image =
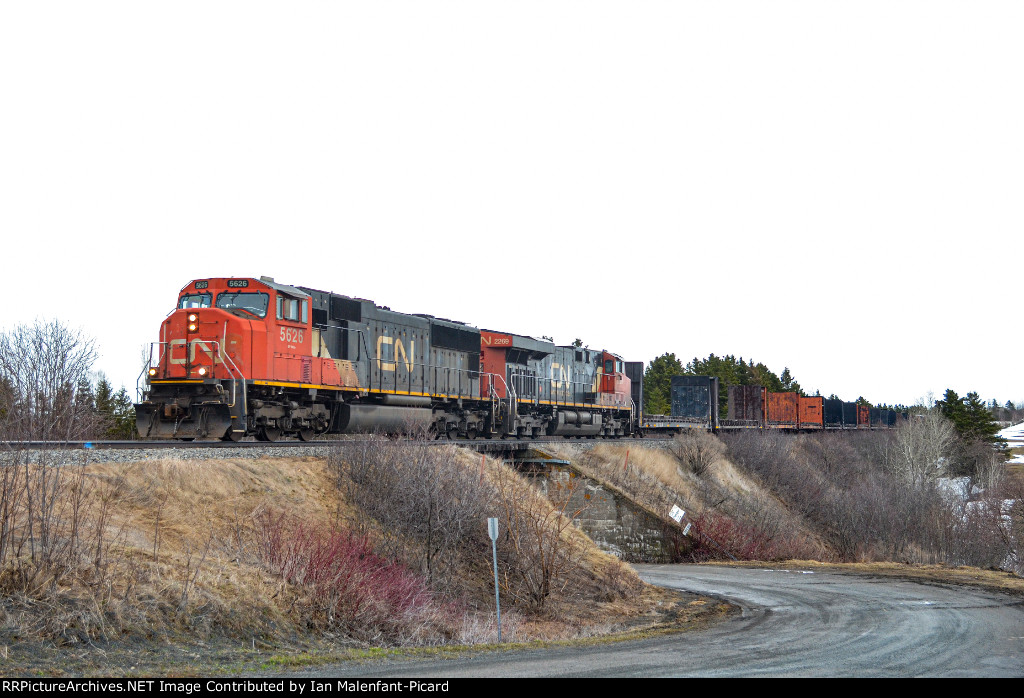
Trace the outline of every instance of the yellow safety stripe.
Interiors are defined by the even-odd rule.
[[[367,389],[356,387],[345,387],[262,380],[251,380],[253,385],[299,388],[310,388],[330,390],[358,392],[365,392],[369,394],[388,394],[453,399],[488,400],[484,397],[467,395],[432,394],[428,393],[387,390]],[[529,399],[518,399],[517,403],[532,404],[539,404],[562,407],[573,407],[595,409],[617,409],[624,410],[629,408],[623,406],[583,403],[573,403],[541,400],[537,401]],[[201,384],[204,380],[151,380],[150,384]]]

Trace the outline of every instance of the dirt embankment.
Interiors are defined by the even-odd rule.
[[[348,527],[361,516],[346,500],[336,474],[322,458],[236,458],[102,463],[56,470],[22,466],[19,482],[9,481],[9,498],[22,486],[20,505],[48,490],[52,495],[52,509],[27,511],[14,523],[21,526],[17,550],[7,549],[0,581],[4,594],[0,607],[0,673],[7,675],[99,675],[206,674],[260,667],[287,667],[373,653],[379,643],[323,618],[308,559],[341,550],[327,532]],[[519,642],[552,642],[700,623],[725,611],[701,600],[644,587],[629,568],[603,553],[570,528],[565,531],[579,548],[575,564],[590,598],[559,592],[550,594],[542,609],[503,600],[503,639]],[[458,560],[462,572],[481,577],[466,584],[467,598],[440,598],[417,581],[417,570],[409,570],[412,588],[429,592],[401,608],[426,628],[414,642],[421,652],[451,651],[460,646],[486,646],[495,639],[488,557],[477,564]],[[48,516],[48,548],[28,539],[28,516]],[[397,573],[373,557],[374,531],[366,530],[360,561],[370,559],[393,580]],[[477,478],[481,465],[476,456],[459,455]],[[608,592],[606,580],[614,578],[615,591]],[[488,459],[488,472],[502,466]],[[557,514],[545,503],[544,517]],[[299,560],[307,565],[295,576]],[[378,603],[360,595],[360,603]],[[36,540],[40,521],[33,520]]]

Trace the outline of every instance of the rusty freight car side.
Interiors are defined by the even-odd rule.
[[[727,419],[722,420],[722,426],[756,428],[760,428],[764,426],[766,411],[766,398],[767,392],[764,387],[753,385],[731,385],[728,389]]]
[[[799,428],[804,429],[824,429],[823,410],[823,398],[819,396],[813,397],[807,397],[799,396]]]
[[[767,414],[766,425],[771,427],[796,428],[799,422],[799,394],[795,392],[784,392],[780,393],[768,393],[767,402]]]

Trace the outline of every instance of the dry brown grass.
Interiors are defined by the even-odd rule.
[[[763,568],[768,567],[784,569],[804,569],[808,568],[896,578],[928,583],[949,584],[978,587],[1017,595],[1024,596],[1024,578],[1006,571],[980,569],[975,567],[952,567],[943,565],[910,564],[891,562],[850,563],[831,563],[812,560],[790,560],[781,562],[765,563],[760,562],[716,563],[742,567]]]
[[[100,531],[86,526],[79,532],[87,538],[102,533],[106,544],[101,573],[89,571],[90,560],[82,560],[81,571],[45,593],[10,593],[0,600],[0,652],[13,652],[10,667],[31,666],[26,661],[51,645],[66,660],[68,651],[89,658],[123,643],[221,643],[232,640],[247,648],[284,644],[345,646],[354,644],[342,634],[310,634],[296,609],[303,592],[281,581],[260,558],[258,528],[265,512],[286,512],[312,525],[352,520],[356,515],[343,500],[333,473],[321,459],[269,459],[173,460],[88,464],[83,470],[94,500],[106,502],[110,512]],[[541,613],[521,613],[507,607],[510,637],[523,641],[588,636],[613,628],[641,612],[642,598],[626,599],[642,586],[632,568],[598,550],[589,539],[570,525],[560,531],[579,558],[566,593],[554,594]],[[466,589],[477,596],[450,640],[467,643],[490,642],[493,596],[489,559],[471,561],[465,572],[475,578]],[[453,455],[475,474],[480,473],[480,456],[460,450]],[[483,478],[494,479],[508,468],[487,458]],[[531,492],[529,496],[538,509],[552,505]]]
[[[597,444],[588,450],[574,444],[556,444],[544,450],[570,461],[584,474],[623,493],[657,516],[665,518],[674,504],[686,510],[689,520],[705,517],[733,519],[746,528],[758,531],[770,545],[761,547],[830,559],[823,543],[802,518],[793,514],[773,493],[742,472],[724,456],[724,448],[710,448],[717,455],[697,473],[684,461],[688,453],[670,443],[667,448],[644,448],[634,444]],[[717,441],[716,437],[702,434],[694,438]]]

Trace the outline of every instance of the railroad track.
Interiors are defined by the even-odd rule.
[[[312,449],[329,447],[336,444],[357,443],[366,439],[359,437],[349,439],[276,441],[243,440],[238,442],[217,440],[101,440],[79,441],[0,441],[0,453],[24,450],[128,450],[253,449],[265,449],[270,450],[286,448]],[[649,436],[641,438],[607,439],[565,438],[557,437],[457,440],[408,440],[412,443],[433,447],[447,445],[455,445],[482,451],[522,450],[545,444],[588,443],[611,443],[630,444],[665,441],[669,436]]]

